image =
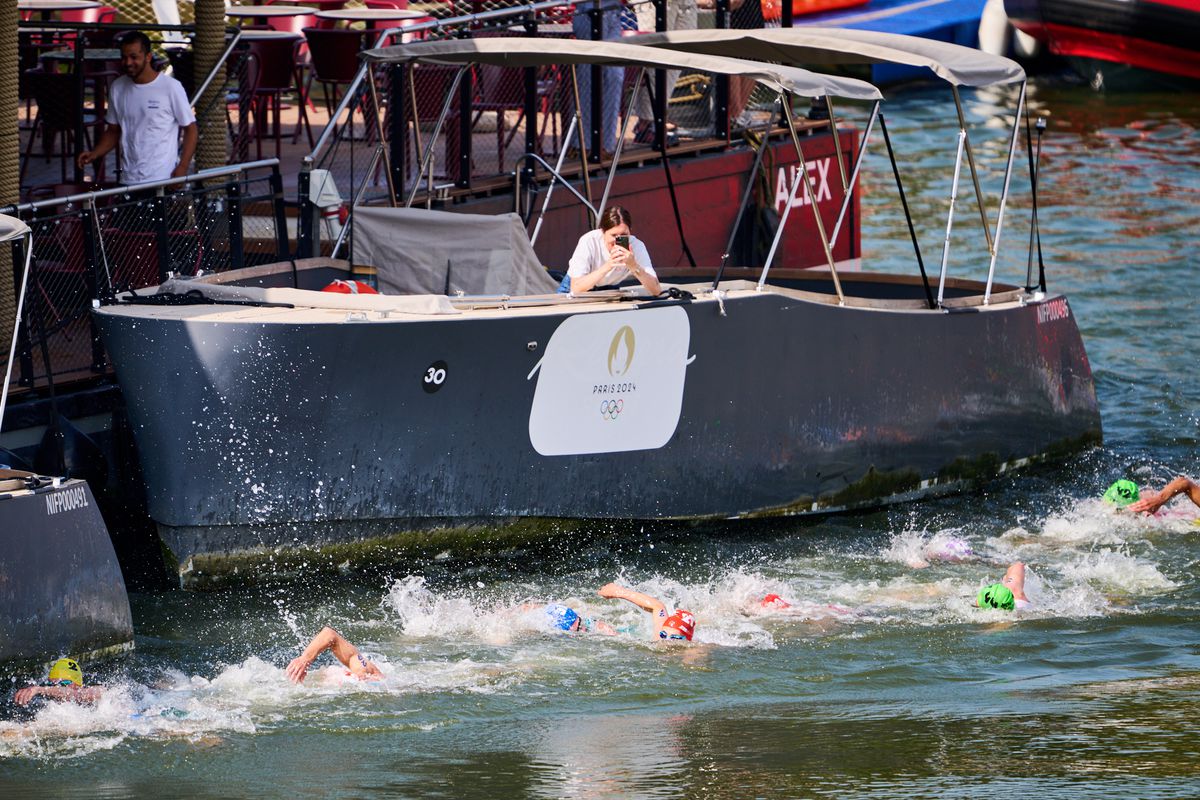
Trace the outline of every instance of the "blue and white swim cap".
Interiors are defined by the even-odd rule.
[[[574,627],[579,618],[578,614],[572,609],[564,605],[552,603],[547,605],[544,610],[553,627],[563,631],[571,631]]]

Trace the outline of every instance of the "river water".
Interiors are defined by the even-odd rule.
[[[1200,196],[1200,100],[1194,95],[1102,95],[1045,79],[1031,86],[1031,105],[1050,120],[1042,157],[1041,225],[1049,288],[1067,293],[1090,353],[1103,415],[1106,444],[1064,465],[1005,478],[967,495],[828,519],[555,536],[535,546],[472,556],[454,553],[313,581],[279,582],[233,592],[134,596],[137,653],[85,669],[110,688],[98,707],[51,706],[27,720],[0,721],[0,795],[104,797],[225,796],[664,797],[977,797],[986,792],[1054,797],[1200,797],[1199,510],[1140,520],[1113,513],[1095,498],[1118,476],[1158,485],[1178,472],[1200,474],[1200,309],[1193,247]],[[919,228],[928,265],[938,264],[955,143],[946,93],[917,88],[889,98],[888,117],[915,209],[940,216]],[[281,668],[327,622],[361,645],[388,675],[379,683],[356,683],[331,666],[315,671],[302,688],[287,684]],[[868,263],[909,269],[910,251],[879,151],[864,178],[863,241]],[[595,588],[615,578],[697,613],[697,645],[668,650],[646,644],[641,611],[594,595]],[[1013,94],[968,93],[966,103],[994,219]],[[554,635],[518,604],[556,599],[631,631],[615,637]],[[1033,610],[1011,614],[972,608],[973,593],[1016,559],[1027,561]],[[950,275],[984,276],[987,267],[969,182],[960,194]],[[1010,205],[998,278],[1020,283],[1026,268],[1030,205],[1024,195]],[[792,600],[789,610],[763,610],[759,601],[768,592]],[[965,544],[972,556],[956,563],[935,558]],[[1015,181],[1028,175],[1021,149]]]

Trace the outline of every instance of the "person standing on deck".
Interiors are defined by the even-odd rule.
[[[123,184],[131,185],[187,175],[197,145],[198,133],[194,114],[182,85],[173,77],[157,72],[153,64],[150,39],[142,31],[134,31],[121,36],[121,64],[125,74],[115,80],[109,90],[109,103],[105,118],[107,125],[93,149],[79,154],[77,162],[81,168],[103,157],[120,143],[121,148],[121,175]],[[183,133],[181,150],[178,143],[180,129]]]

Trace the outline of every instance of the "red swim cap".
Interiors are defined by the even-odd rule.
[[[782,599],[779,595],[772,593],[765,595],[761,602],[761,607],[773,607],[782,609],[785,608],[789,608],[791,604]]]
[[[694,633],[695,619],[693,614],[689,611],[680,609],[665,620],[660,631],[661,638],[667,638],[670,634],[666,632],[666,629],[671,629],[676,631],[684,637],[687,641],[691,641]]]
[[[350,294],[379,294],[379,292],[368,284],[357,280],[343,280],[337,279],[322,289],[323,292]]]

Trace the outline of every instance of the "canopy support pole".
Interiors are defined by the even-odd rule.
[[[959,132],[955,167],[951,190],[950,201],[941,264],[937,297],[938,306],[943,305],[945,282],[947,273],[948,257],[955,207],[960,179],[962,162],[966,137],[966,132],[963,128]]]
[[[411,63],[406,70],[407,74],[410,93],[410,103],[412,111],[414,134],[414,142],[417,153],[423,153],[423,146],[420,125],[418,101],[415,86],[415,81],[414,72],[416,65]],[[419,170],[415,177],[414,182],[419,185],[423,177],[423,171]],[[407,173],[404,178],[407,180]]]
[[[31,262],[33,249],[33,234],[31,230],[24,234],[25,242],[25,261],[20,288],[17,299],[16,314],[2,391],[0,391],[0,425],[2,425],[19,334],[20,323],[22,318],[23,308]]]
[[[769,119],[762,132],[759,145],[756,151],[754,162],[748,176],[747,183],[742,195],[737,214],[730,232],[713,284],[713,289],[717,288],[721,279],[723,272],[731,256],[731,251],[759,174],[765,153],[770,146],[769,138],[770,124]],[[773,109],[771,119],[775,118]],[[774,105],[778,106],[778,98]]]
[[[367,187],[367,183],[365,179],[360,185],[352,200],[347,221],[341,229],[330,254],[330,258],[336,258],[339,251],[351,228],[351,223],[354,217],[355,210],[361,202]],[[385,149],[384,143],[382,141],[374,150],[365,173],[368,174],[375,169]]]
[[[536,244],[544,218],[547,212],[556,183],[555,177],[560,177],[567,150],[566,146],[560,148],[554,171],[556,175],[552,177],[531,237],[531,245]],[[562,140],[564,143],[569,141],[576,130],[577,124],[577,117],[573,117]],[[589,207],[589,211],[594,214],[594,210]]]
[[[600,213],[603,214],[606,207],[625,140],[630,124],[633,109],[646,74],[647,69],[643,67],[638,71],[626,111],[619,137],[615,144],[615,149],[609,167],[604,190],[599,208]]]
[[[826,108],[829,119],[830,131],[832,135],[835,149],[837,163],[839,167],[839,172],[843,192],[846,193],[848,189],[848,182],[846,170],[843,159],[843,154],[840,142],[831,96],[826,94],[824,98]]]
[[[1040,228],[1038,218],[1038,203],[1037,196],[1040,161],[1041,138],[1045,125],[1044,118],[1039,117],[1036,124],[1038,134],[1035,152],[1030,125],[1029,110],[1027,106],[1025,120],[1026,142],[1031,180],[1031,220],[1025,291],[1032,291],[1033,287],[1032,279],[1033,259],[1035,240],[1038,254],[1039,276],[1038,289],[1044,293],[1046,289],[1044,263],[1040,239]]]
[[[804,187],[807,202],[812,210],[817,229],[830,271],[834,286],[840,305],[845,305],[845,300],[829,240],[827,236],[810,180],[808,179],[807,164],[795,124],[790,94],[785,94],[783,105],[785,119],[799,160],[798,169],[798,178]],[[783,224],[782,219],[776,239],[776,246],[781,238]],[[767,262],[759,286],[760,290],[770,261]],[[773,245],[772,256],[775,248]]]
[[[380,146],[380,153],[382,157],[389,196],[390,206],[394,209],[397,205],[397,201],[389,156],[384,145],[387,140],[383,126],[383,117],[380,106],[374,72],[373,68],[368,68],[368,74],[372,103]],[[375,168],[374,163],[365,174],[369,175]],[[373,161],[378,161],[378,155]]]
[[[902,205],[922,280],[929,309],[937,308],[929,281],[924,265],[910,209],[908,204],[889,135],[886,126],[885,115],[879,114],[879,122],[895,179],[898,192]]]
[[[1008,198],[1016,148],[1025,101],[1027,84],[1022,82],[1020,90],[1009,148],[1003,188],[999,207],[997,224],[983,301],[984,306],[989,304],[1006,206],[1006,202]]]
[[[881,101],[874,102],[869,120],[861,141],[849,181],[842,186],[844,194],[842,204],[830,239],[831,247],[835,246],[852,198],[852,192],[856,185],[868,142],[872,133],[874,125],[878,117]],[[841,157],[839,153],[839,163],[841,163]]]
[[[469,66],[468,64],[459,68],[447,92],[439,117],[431,134],[428,145],[425,149],[420,170],[417,174],[422,175],[428,168],[430,176],[430,183],[432,183],[432,159],[437,139],[440,134],[443,125],[449,113],[450,107],[456,91]],[[411,207],[420,183],[418,179],[410,192],[405,204],[406,208]]]
[[[978,177],[972,148],[970,143],[959,91],[957,85],[952,85],[952,90],[957,113],[964,142],[969,166],[976,196],[981,222],[985,235],[988,252],[992,251],[994,246],[985,207],[981,188]]]
[[[594,209],[590,183],[590,176],[588,164],[587,149],[581,113],[580,92],[577,77],[576,64],[571,64],[571,75],[575,107],[575,119],[579,141],[578,149],[583,177],[584,191],[589,205]],[[598,213],[603,213],[603,208],[599,212],[592,210],[592,226],[596,227],[599,223]],[[564,143],[568,140],[564,139]]]

